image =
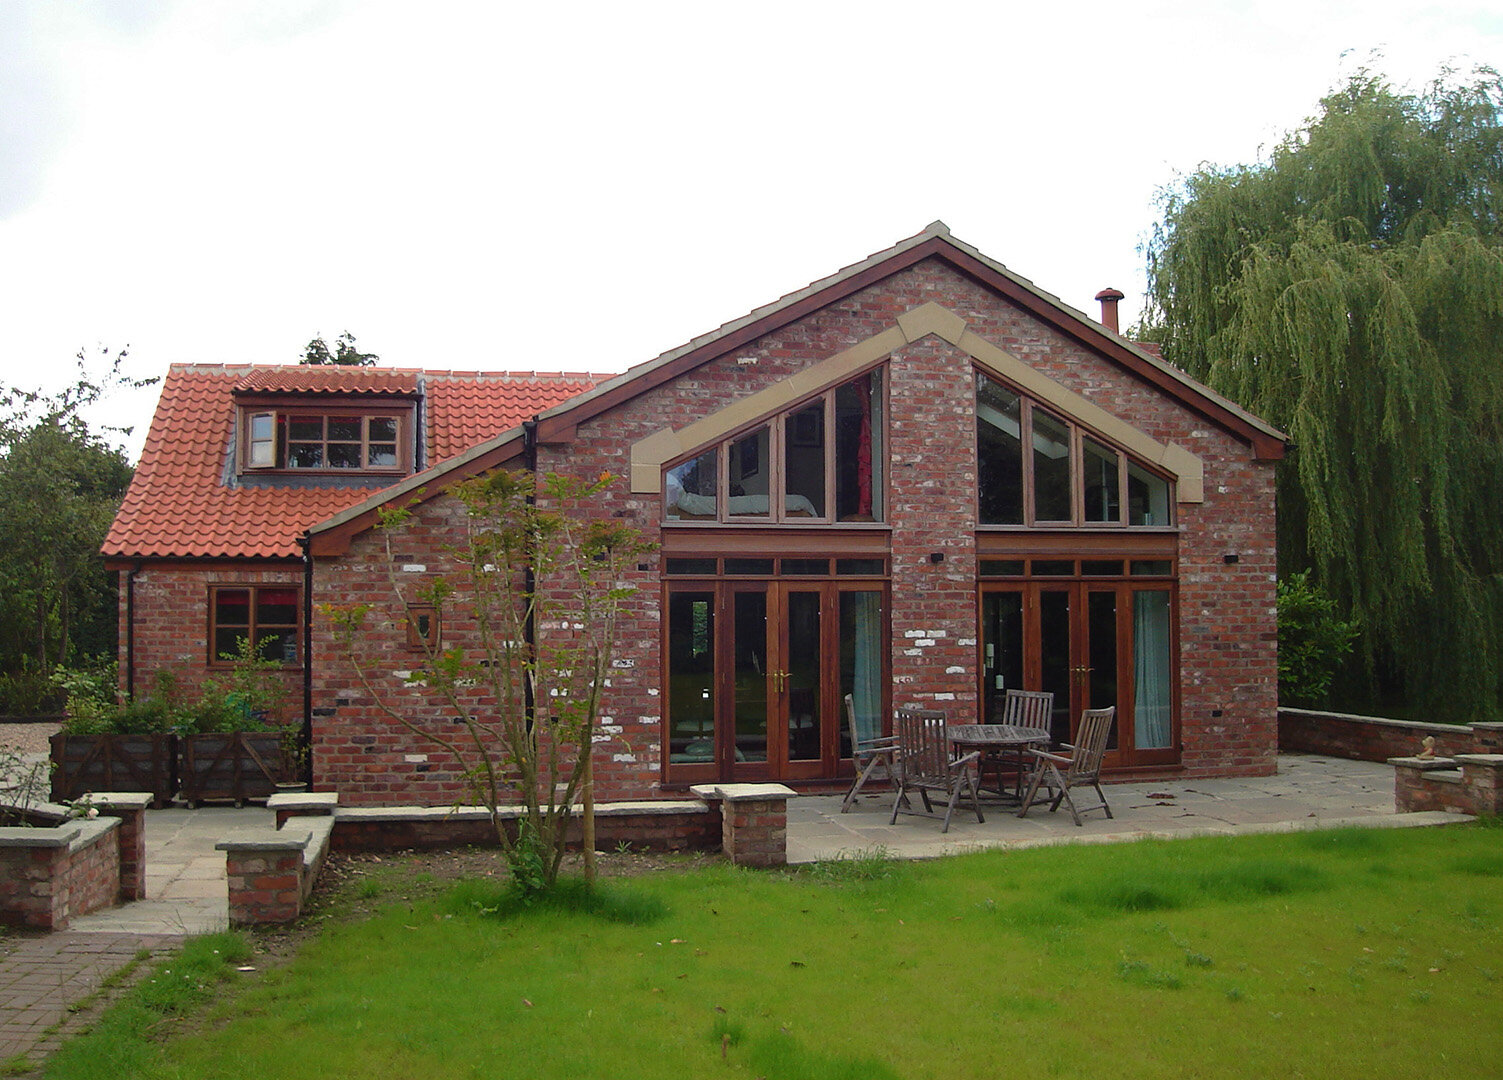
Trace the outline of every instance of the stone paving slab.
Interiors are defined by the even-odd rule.
[[[1218,779],[1166,779],[1103,786],[1115,819],[1098,812],[1086,815],[1082,826],[1076,827],[1064,808],[1051,814],[1046,804],[1032,808],[1026,818],[1017,818],[1015,806],[982,800],[983,824],[969,807],[957,807],[948,833],[940,833],[944,811],[932,817],[903,814],[891,825],[892,793],[863,794],[846,814],[839,813],[841,796],[804,797],[788,802],[788,863],[806,863],[881,847],[896,858],[926,858],[989,849],[1068,843],[1093,843],[1200,835],[1226,835],[1338,826],[1409,827],[1450,823],[1464,818],[1453,814],[1396,814],[1394,810],[1394,770],[1390,765],[1305,755],[1281,755],[1277,775],[1258,778]]]

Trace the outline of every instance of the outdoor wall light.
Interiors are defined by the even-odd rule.
[[[929,561],[934,564],[938,564],[944,561],[946,555],[942,552],[932,552],[929,556]]]
[[[1228,553],[1223,555],[1223,560],[1225,564],[1237,564],[1240,560],[1240,555],[1237,553]]]

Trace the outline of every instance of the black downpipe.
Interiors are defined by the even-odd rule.
[[[537,467],[537,424],[534,419],[523,423],[524,446],[523,451],[524,468],[534,477],[534,492]],[[535,720],[536,708],[531,680],[526,678],[523,682],[525,715],[530,729]],[[529,657],[534,652],[536,634],[532,610],[530,606],[524,626],[524,647]],[[530,561],[524,572],[525,596],[531,597],[536,584],[534,569]],[[535,494],[529,494],[527,501],[529,505],[535,505]]]
[[[302,647],[303,721],[302,744],[304,752],[304,771],[303,779],[311,789],[313,781],[312,747],[312,626],[313,560],[311,552],[311,534],[305,532],[297,541],[303,553],[303,638]]]
[[[138,560],[126,574],[126,690],[128,700],[134,701],[136,676],[135,649],[135,580],[142,567]]]

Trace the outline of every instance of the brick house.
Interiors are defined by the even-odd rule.
[[[601,798],[643,798],[712,780],[777,780],[814,789],[850,773],[846,695],[862,737],[880,732],[892,707],[914,702],[967,719],[992,719],[1005,688],[1054,690],[1056,738],[1088,707],[1114,703],[1119,711],[1107,764],[1117,775],[1255,775],[1273,772],[1277,755],[1274,465],[1285,449],[1280,433],[1115,333],[1115,293],[1102,293],[1104,327],[934,226],[619,376],[469,376],[367,370],[174,368],[136,479],[104,550],[122,574],[122,670],[209,665],[215,642],[246,631],[283,649],[311,716],[314,782],[350,803],[444,803],[462,794],[453,764],[384,717],[337,656],[332,632],[317,607],[328,599],[370,599],[389,632],[368,635],[366,660],[393,673],[414,666],[410,614],[390,601],[383,539],[371,530],[380,507],[418,500],[396,561],[413,586],[443,571],[459,508],[448,486],[494,466],[624,478],[608,509],[660,545],[633,573],[639,601],[617,658],[595,765]],[[165,482],[193,461],[199,486],[192,495]],[[401,707],[443,714],[413,691]],[[457,626],[440,628],[447,645],[464,639]],[[190,381],[203,407],[184,409]]]

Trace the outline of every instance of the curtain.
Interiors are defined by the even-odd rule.
[[[881,713],[883,698],[883,689],[881,593],[875,591],[843,592],[841,597],[852,606],[852,619],[854,663],[852,694],[855,718],[854,726],[858,740],[865,741],[882,735]]]
[[[1169,592],[1160,590],[1142,590],[1133,592],[1134,671],[1135,694],[1134,699],[1135,742],[1138,749],[1169,748],[1172,744],[1172,669],[1170,647]]]

